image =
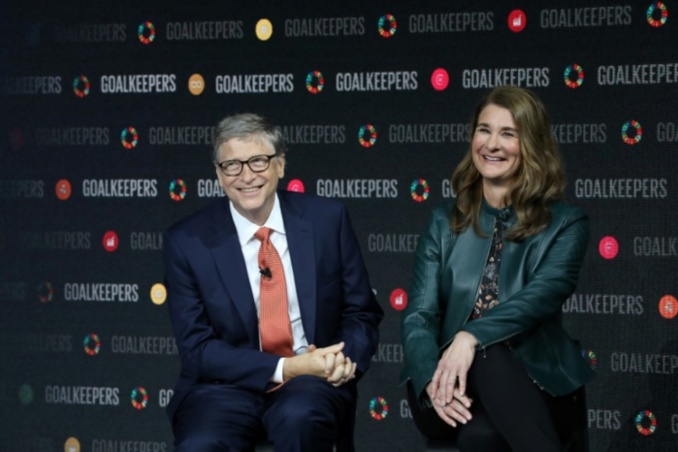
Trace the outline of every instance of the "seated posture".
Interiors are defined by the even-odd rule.
[[[329,451],[339,444],[339,449],[353,450],[353,426],[357,393],[356,382],[367,369],[378,342],[378,325],[384,315],[374,296],[351,223],[342,203],[314,196],[276,190],[284,174],[286,157],[281,130],[255,114],[241,114],[224,118],[215,129],[213,156],[216,173],[226,196],[169,228],[164,237],[164,253],[169,312],[181,359],[181,374],[167,411],[172,421],[176,451],[250,451],[261,437],[267,437],[278,451]]]
[[[552,136],[545,107],[534,93],[517,87],[499,87],[490,91],[477,106],[471,120],[470,147],[450,178],[457,200],[435,210],[417,245],[409,302],[402,315],[402,337],[405,359],[402,381],[407,383],[412,412],[417,427],[429,438],[454,438],[460,451],[501,451],[538,452],[561,451],[572,434],[577,406],[576,394],[594,375],[575,341],[568,336],[561,323],[561,307],[575,289],[589,239],[588,219],[582,211],[563,202],[566,181],[559,152]]]

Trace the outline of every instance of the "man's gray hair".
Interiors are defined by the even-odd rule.
[[[229,116],[220,121],[214,132],[213,138],[212,161],[217,163],[219,149],[222,144],[234,138],[245,140],[263,140],[269,143],[274,149],[276,155],[284,154],[286,150],[283,137],[282,132],[279,126],[274,125],[262,116],[251,113],[242,113]]]

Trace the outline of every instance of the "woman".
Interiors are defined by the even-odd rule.
[[[560,319],[561,306],[574,291],[588,242],[588,220],[583,212],[562,202],[566,182],[559,152],[552,136],[545,107],[536,95],[522,88],[505,86],[492,89],[477,106],[471,121],[471,146],[451,177],[456,203],[436,209],[417,246],[410,298],[401,320],[405,359],[403,377],[408,383],[411,407],[416,425],[428,437],[455,437],[461,451],[561,451],[573,425],[554,425],[553,416],[574,420],[574,393],[594,376],[576,343],[565,333]]]

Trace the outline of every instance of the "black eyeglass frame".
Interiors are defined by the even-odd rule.
[[[260,155],[256,155],[251,157],[247,160],[240,160],[234,159],[226,160],[214,164],[220,168],[221,172],[226,176],[230,177],[234,177],[239,176],[242,172],[246,163],[252,173],[260,173],[266,171],[270,166],[271,159],[279,156],[279,154],[275,154],[271,155],[262,154]],[[267,162],[266,166],[262,169],[256,170],[252,168],[250,162],[255,159],[260,159],[262,158],[266,158]],[[223,165],[233,163],[240,163],[240,170],[235,174],[227,174],[225,169]]]

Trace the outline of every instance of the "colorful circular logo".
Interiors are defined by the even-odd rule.
[[[385,38],[389,38],[395,34],[397,30],[397,24],[396,20],[394,16],[390,14],[385,15],[380,17],[378,21],[378,31],[381,36]]]
[[[145,388],[141,387],[134,388],[131,393],[131,402],[133,407],[138,410],[142,410],[147,406],[148,402],[148,396],[147,392]]]
[[[599,243],[599,252],[602,257],[606,259],[612,259],[616,257],[619,250],[619,246],[617,241],[614,237],[610,236],[606,236],[601,239]]]
[[[139,25],[138,30],[138,37],[140,41],[144,44],[149,44],[155,40],[156,31],[154,26],[151,22],[147,21]]]
[[[383,397],[379,396],[374,398],[370,401],[369,406],[370,415],[374,420],[380,421],[387,417],[388,413],[388,403]]]
[[[402,288],[398,288],[393,290],[390,296],[390,301],[391,307],[395,310],[400,311],[406,308],[408,301],[408,297],[406,292]]]
[[[625,123],[622,127],[621,131],[621,135],[624,142],[629,145],[634,145],[641,141],[643,132],[641,126],[638,122],[634,120],[630,120]],[[633,129],[633,136],[629,136],[629,129]]]
[[[121,142],[123,146],[127,149],[131,149],[136,147],[138,143],[139,137],[138,133],[134,127],[128,127],[122,131],[121,136]]]
[[[99,352],[101,347],[101,343],[100,339],[97,334],[92,333],[88,335],[84,338],[83,345],[85,353],[91,356],[97,355]]]
[[[255,32],[258,39],[262,41],[266,41],[272,36],[273,30],[272,24],[269,19],[260,19],[257,23],[255,27]]]
[[[445,69],[441,68],[436,68],[433,72],[431,76],[431,83],[434,89],[438,91],[444,90],[448,87],[449,83],[449,74]]]
[[[360,145],[366,148],[369,148],[375,145],[378,136],[376,129],[372,124],[366,124],[361,126],[358,133],[358,138]]]
[[[410,189],[411,195],[414,201],[419,202],[424,202],[428,198],[430,191],[430,187],[425,179],[416,179],[411,183]]]
[[[52,301],[54,296],[54,289],[49,281],[45,281],[37,285],[37,294],[38,298],[41,303],[47,303]]]
[[[86,76],[82,75],[75,78],[73,82],[73,89],[76,96],[82,98],[88,95],[90,91],[91,86],[90,82]]]
[[[300,179],[293,179],[288,183],[287,188],[288,191],[297,192],[301,193],[305,192],[305,187],[303,183]]]
[[[323,74],[319,71],[315,70],[308,73],[305,81],[306,87],[309,92],[313,94],[317,94],[321,92],[323,88],[325,83]]]
[[[666,6],[661,2],[657,2],[650,5],[647,10],[646,15],[648,23],[653,27],[657,28],[663,26],[667,22],[668,16],[668,10]],[[655,13],[659,17],[655,18]]]
[[[114,252],[118,248],[119,244],[119,240],[117,234],[113,231],[107,231],[104,235],[102,241],[103,246],[106,251],[110,252]]]
[[[643,410],[638,413],[635,418],[635,424],[638,431],[641,435],[648,436],[652,434],[656,431],[657,425],[657,420],[655,416],[651,411],[647,410]]]
[[[564,72],[564,81],[566,85],[570,88],[575,89],[581,86],[584,80],[584,72],[582,67],[577,64],[567,66]],[[571,78],[573,74],[577,75],[575,81]]]
[[[166,301],[167,293],[166,289],[164,285],[160,283],[155,283],[151,288],[150,293],[150,297],[152,301],[155,305],[162,305]]]
[[[72,189],[71,185],[69,181],[65,179],[60,179],[57,183],[55,187],[55,192],[58,199],[62,200],[66,200],[70,197],[72,193]]]
[[[195,96],[202,94],[205,88],[205,83],[204,79],[201,74],[197,74],[190,75],[188,82],[188,86],[189,92]]]
[[[678,315],[678,299],[671,295],[665,295],[660,299],[659,306],[659,311],[662,316],[667,319],[672,319]]]
[[[172,200],[176,201],[180,201],[184,199],[186,195],[187,189],[186,183],[181,179],[176,179],[171,181],[169,185],[169,194]]]
[[[517,33],[523,31],[526,26],[527,19],[525,13],[521,10],[512,10],[508,17],[508,26],[510,30]]]

